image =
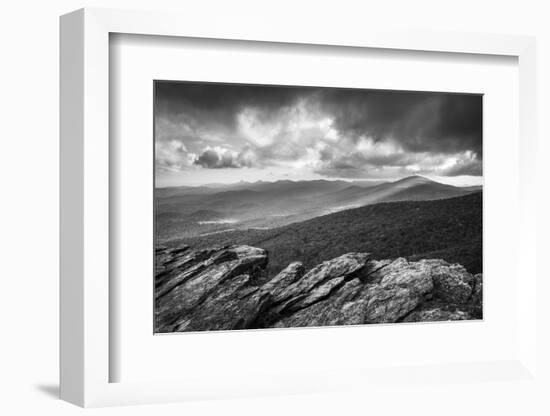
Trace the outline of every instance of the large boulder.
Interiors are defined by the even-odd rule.
[[[183,326],[181,322],[185,320],[212,295],[225,299],[222,294],[232,292],[234,280],[242,275],[248,275],[246,283],[253,282],[262,272],[267,264],[267,252],[263,249],[246,246],[231,246],[207,250],[182,252],[180,256],[171,257],[164,265],[164,270],[155,288],[155,325],[157,332],[172,332]]]
[[[282,327],[340,325],[395,322],[406,315],[423,302],[425,296],[433,290],[433,285],[430,274],[423,268],[414,263],[410,263],[403,259],[398,259],[392,262],[385,262],[381,268],[379,262],[368,264],[362,267],[368,269],[365,273],[367,282],[378,281],[380,283],[363,283],[359,277],[354,277],[344,285],[345,278],[340,277],[330,280],[330,290],[334,290],[334,295],[326,296],[327,290],[323,290],[320,302],[310,306],[313,302],[308,301],[324,288],[327,284],[303,294],[303,298],[280,311],[283,317],[275,326]],[[284,317],[285,313],[289,316]]]
[[[225,330],[251,328],[256,327],[255,323],[269,304],[269,294],[261,292],[257,287],[248,286],[252,276],[245,274],[233,278],[223,285],[218,285],[199,306],[181,317],[173,324],[173,331]]]

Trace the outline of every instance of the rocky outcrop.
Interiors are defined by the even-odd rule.
[[[254,286],[254,281],[260,277],[267,264],[267,254],[265,250],[247,246],[235,246],[226,248],[217,248],[199,251],[181,250],[167,250],[157,254],[156,270],[159,270],[155,284],[155,320],[157,332],[171,332],[183,330],[228,329],[247,327],[252,324],[254,313],[259,313],[266,296],[246,296]]]
[[[422,260],[414,262],[401,258],[390,260],[375,260],[367,253],[348,253],[320,264],[307,272],[299,261],[292,263],[270,280],[265,272],[269,255],[264,249],[247,246],[216,247],[205,250],[193,250],[186,246],[175,248],[158,248],[156,253],[155,304],[155,332],[167,332],[279,327],[291,327],[479,319],[482,312],[482,274],[473,276],[458,264],[451,264],[439,259]]]

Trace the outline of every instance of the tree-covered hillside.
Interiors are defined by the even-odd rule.
[[[269,275],[276,273],[293,261],[302,261],[307,269],[327,260],[349,252],[369,252],[379,259],[405,257],[416,260],[423,258],[440,258],[450,262],[463,264],[472,274],[482,272],[482,192],[478,192],[460,197],[429,201],[407,201],[375,204],[322,216],[305,221],[267,230],[238,230],[173,241],[169,245],[185,243],[197,249],[215,245],[238,244],[246,244],[268,250],[270,261],[268,268]]]

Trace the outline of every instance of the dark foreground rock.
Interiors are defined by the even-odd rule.
[[[322,263],[306,272],[302,264],[295,261],[270,280],[265,273],[269,254],[263,249],[247,246],[227,246],[195,251],[186,246],[175,248],[158,248],[156,253],[155,304],[155,332],[169,332],[281,327],[292,327],[480,319],[482,312],[482,274],[472,276],[462,266],[435,259],[412,262],[402,258],[391,260],[375,260],[367,253],[349,253]]]

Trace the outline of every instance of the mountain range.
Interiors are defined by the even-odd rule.
[[[158,242],[162,243],[174,239],[201,237],[239,230],[267,230],[305,221],[316,217],[360,207],[384,202],[407,201],[426,201],[444,199],[462,196],[479,191],[482,187],[457,187],[440,183],[421,176],[411,176],[393,182],[379,181],[358,181],[326,180],[296,181],[284,180],[273,182],[240,182],[232,184],[212,184],[194,187],[188,186],[161,188],[155,189],[155,229]]]

